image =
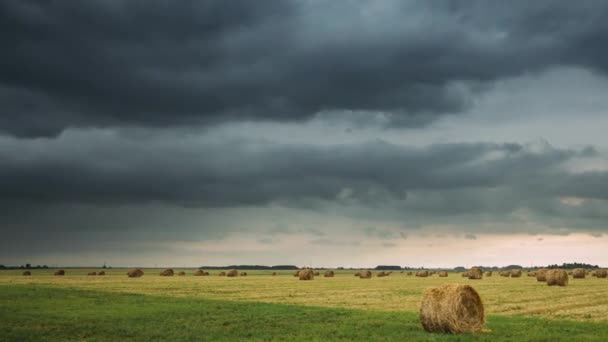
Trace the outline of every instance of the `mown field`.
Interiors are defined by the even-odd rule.
[[[249,276],[235,278],[217,277],[218,270],[206,277],[194,277],[191,270],[186,270],[187,277],[159,277],[160,270],[146,269],[143,278],[127,278],[123,269],[106,270],[107,276],[87,276],[88,269],[66,269],[66,277],[54,277],[51,270],[32,270],[32,277],[22,277],[20,271],[0,271],[0,340],[88,340],[254,340],[364,340],[493,341],[500,340],[561,341],[608,340],[608,280],[589,277],[585,279],[571,279],[568,287],[549,287],[531,277],[505,278],[496,275],[479,280],[470,280],[452,272],[447,278],[418,278],[396,272],[387,278],[356,279],[351,271],[338,272],[334,278],[315,277],[314,281],[300,281],[289,271],[283,271],[273,278],[270,271],[247,271]],[[484,301],[490,333],[452,336],[425,333],[418,320],[418,307],[424,289],[444,283],[472,284]]]

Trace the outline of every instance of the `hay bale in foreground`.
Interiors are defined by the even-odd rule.
[[[164,271],[160,272],[160,276],[174,276],[174,270],[172,269],[165,269]]]
[[[468,279],[472,279],[476,280],[484,278],[483,277],[483,273],[480,267],[473,267],[467,272],[468,274]]]
[[[305,270],[301,270],[298,275],[300,281],[301,280],[313,280],[314,278],[314,272],[310,269],[303,269]]]
[[[25,271],[21,274],[24,276],[31,276],[31,272],[29,271]]]
[[[95,272],[88,272],[87,275],[90,276],[95,276],[98,274]]]
[[[58,270],[54,272],[54,276],[63,276],[65,275],[65,271],[63,270]]]
[[[360,271],[359,274],[359,278],[362,279],[368,279],[372,278],[372,272],[368,270],[364,271]]]
[[[98,271],[98,276],[104,276],[105,275],[105,271],[100,271],[99,273]]]
[[[518,269],[515,269],[510,271],[510,276],[513,278],[517,278],[521,277],[522,273],[522,271]]]
[[[599,278],[607,278],[608,276],[608,271],[606,270],[597,270],[596,273],[596,277]]]
[[[177,275],[180,276],[186,276],[186,273],[183,271],[179,271]]]
[[[536,278],[538,282],[545,282],[546,280],[546,276],[547,270],[545,269],[541,269],[536,271]]]
[[[421,270],[423,271],[417,271],[416,273],[416,277],[427,277],[429,276],[429,272],[425,270]]]
[[[572,275],[574,279],[584,279],[586,275],[586,273],[584,269],[579,268],[572,270]]]
[[[549,286],[567,286],[569,278],[567,273],[565,270],[561,269],[552,269],[547,271],[545,275],[548,287]]]
[[[334,277],[334,271],[330,270],[329,270],[324,273],[324,277]]]
[[[144,272],[140,269],[132,269],[127,272],[128,277],[133,278],[135,278],[140,277],[144,275]]]
[[[229,271],[226,273],[227,278],[228,277],[237,277],[238,275],[238,271],[235,269],[233,269]]]
[[[441,277],[448,277],[448,272],[446,271],[440,271],[439,273],[438,271],[438,276]]]
[[[240,276],[247,276],[247,272],[241,272]]]
[[[195,276],[204,276],[204,272],[205,273],[203,270],[199,269],[197,270],[192,274]]]
[[[476,291],[470,285],[446,284],[426,290],[421,303],[420,314],[420,320],[424,328],[428,332],[441,333],[472,333],[481,331],[485,322],[484,307],[480,297]]]

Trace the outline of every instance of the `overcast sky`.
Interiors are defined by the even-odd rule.
[[[0,1],[0,234],[0,264],[101,265],[104,261],[115,266],[187,266],[240,264],[295,264],[299,266],[374,266],[378,264],[436,267],[521,264],[525,266],[576,261],[608,265],[608,1],[403,1],[399,0],[131,1],[108,0],[78,1]]]

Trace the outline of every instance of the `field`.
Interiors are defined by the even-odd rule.
[[[451,272],[448,278],[418,278],[395,272],[390,277],[366,279],[355,278],[352,271],[341,271],[333,278],[315,277],[314,281],[300,281],[289,271],[281,271],[274,278],[269,271],[247,271],[249,276],[235,278],[217,277],[218,270],[206,277],[194,277],[191,270],[186,270],[187,277],[158,277],[159,270],[146,269],[143,278],[127,278],[123,269],[108,270],[106,276],[86,276],[88,269],[67,269],[65,277],[54,277],[51,270],[32,270],[32,277],[21,276],[21,271],[0,271],[0,340],[150,340],[159,339],[182,340],[353,340],[494,341],[498,340],[567,341],[591,340],[604,341],[608,339],[608,280],[589,277],[585,279],[571,279],[568,287],[549,287],[532,277],[506,278],[496,275],[479,280],[470,280]],[[484,300],[490,332],[474,335],[442,335],[425,333],[418,320],[418,306],[424,289],[444,283],[472,284]]]

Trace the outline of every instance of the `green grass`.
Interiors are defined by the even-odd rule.
[[[237,340],[260,341],[268,340],[287,341],[335,340],[386,341],[601,341],[608,339],[608,324],[587,322],[547,320],[536,318],[516,316],[489,316],[487,327],[493,332],[476,335],[442,335],[425,333],[419,323],[417,313],[413,311],[393,311],[389,312],[254,302],[241,302],[153,295],[103,292],[99,291],[59,288],[40,284],[0,284],[0,341],[76,340],[99,341],[134,340],[179,340],[208,341]]]

